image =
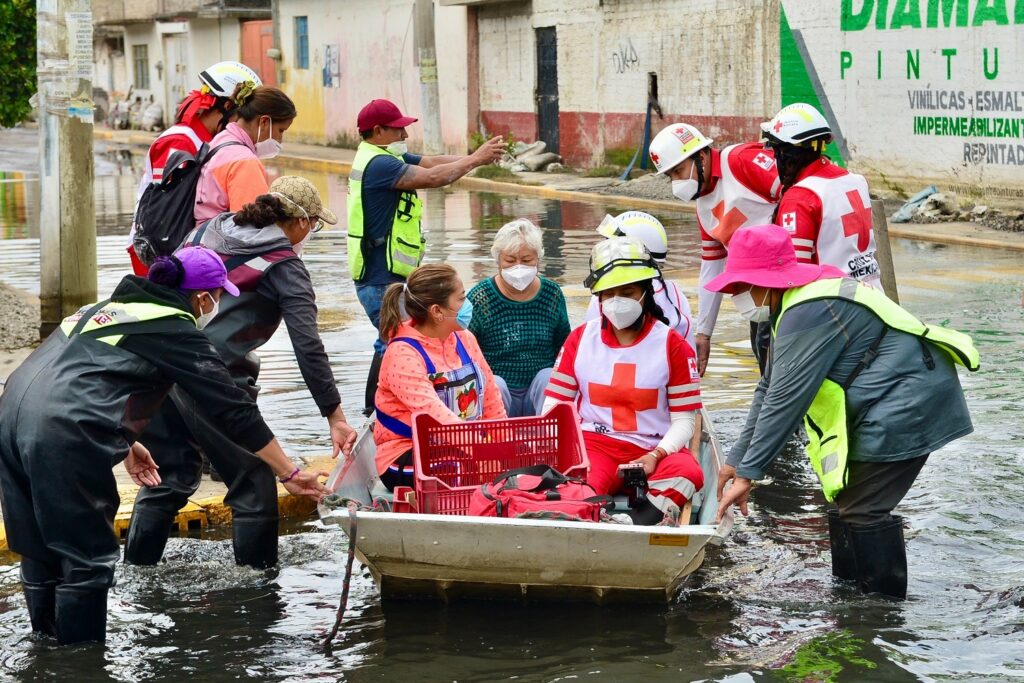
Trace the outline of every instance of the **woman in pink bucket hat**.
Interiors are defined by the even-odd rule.
[[[752,322],[771,323],[769,362],[757,387],[743,431],[729,454],[718,481],[719,517],[735,502],[745,516],[752,481],[761,479],[802,419],[808,436],[807,453],[827,499],[838,506],[828,511],[833,575],[856,582],[864,593],[879,593],[897,599],[906,598],[907,568],[901,517],[890,514],[910,488],[930,453],[974,430],[954,364],[977,370],[980,359],[969,337],[952,329],[928,326],[877,291],[830,266],[798,262],[788,232],[777,225],[740,228],[732,238],[725,271],[707,284],[708,290],[730,294],[741,315]]]

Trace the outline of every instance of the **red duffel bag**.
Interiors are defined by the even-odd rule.
[[[581,479],[569,478],[547,465],[538,465],[505,471],[490,483],[483,485],[473,493],[468,510],[468,515],[516,518],[523,517],[566,519],[577,519],[585,521],[600,521],[600,510],[609,508],[613,503],[611,496],[598,496],[592,487]]]

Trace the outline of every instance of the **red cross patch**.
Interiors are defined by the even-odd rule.
[[[766,171],[770,170],[775,163],[775,160],[771,157],[762,152],[757,154],[753,160],[754,164]]]
[[[697,360],[695,357],[688,358],[688,364],[691,381],[699,381],[700,377]]]
[[[693,135],[687,128],[683,127],[679,127],[673,131],[682,144],[686,145],[685,144],[693,140]]]
[[[797,223],[796,218],[796,212],[788,212],[781,215],[781,226],[787,230],[788,232],[792,234],[796,232]]]

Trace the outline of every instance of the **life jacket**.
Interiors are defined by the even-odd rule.
[[[283,315],[279,303],[257,293],[261,280],[272,267],[284,261],[299,258],[293,248],[281,246],[256,254],[218,254],[225,265],[228,280],[237,286],[240,292],[238,297],[222,297],[218,314],[204,330],[224,361],[236,383],[255,398],[259,391],[257,382],[261,361],[254,351],[266,343],[279,328]],[[186,238],[185,245],[200,246],[208,223],[204,223]]]
[[[591,486],[581,479],[567,477],[547,465],[539,465],[510,470],[501,474],[490,483],[486,483],[475,490],[470,500],[467,514],[473,516],[484,516],[514,518],[537,518],[576,521],[600,521],[601,509],[610,509],[614,500],[609,496],[599,496]]]
[[[868,284],[881,291],[880,271],[876,255],[876,244],[871,221],[871,202],[867,182],[862,175],[847,173],[833,178],[811,175],[797,182],[793,187],[802,187],[816,194],[822,206],[822,218],[814,244],[802,244],[803,240],[796,237],[793,241],[797,250],[812,250],[817,256],[818,263],[832,265],[847,273],[850,277]],[[847,224],[851,220],[859,229],[847,235]]]
[[[385,236],[374,240],[367,240],[365,231],[362,186],[365,169],[375,157],[392,154],[377,146],[364,141],[359,144],[349,176],[347,242],[347,256],[350,275],[357,282],[365,277],[365,255],[372,249],[385,246],[387,270],[393,274],[406,279],[420,263],[425,251],[425,241],[421,231],[422,203],[414,191],[400,191],[396,212]]]
[[[743,227],[762,225],[771,223],[776,204],[765,199],[745,186],[736,176],[732,164],[736,163],[732,153],[750,142],[725,147],[720,154],[720,166],[722,175],[712,192],[696,199],[696,212],[702,228],[722,245],[727,245],[735,231]],[[704,245],[709,248],[718,245]]]
[[[795,305],[822,299],[842,299],[865,307],[877,316],[886,326],[857,366],[842,384],[826,378],[818,390],[804,418],[808,441],[806,452],[819,479],[826,499],[831,503],[846,484],[849,442],[845,392],[861,372],[873,363],[882,340],[890,329],[916,336],[921,340],[923,360],[930,368],[935,366],[929,350],[932,345],[949,354],[953,362],[976,372],[980,365],[979,354],[969,336],[953,329],[928,326],[877,290],[852,278],[830,278],[785,291],[773,328],[775,335],[786,312]]]

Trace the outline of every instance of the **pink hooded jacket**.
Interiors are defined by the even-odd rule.
[[[229,141],[242,143],[224,147],[203,167],[197,187],[194,214],[197,226],[225,211],[235,212],[269,190],[269,183],[266,171],[261,161],[256,155],[254,143],[247,133],[235,123],[229,123],[224,131],[215,136],[210,144],[211,148]]]

